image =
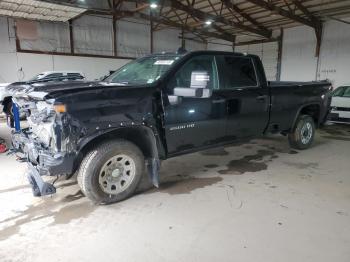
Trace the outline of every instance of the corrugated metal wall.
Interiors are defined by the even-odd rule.
[[[329,21],[324,24],[324,29],[321,50],[319,58],[315,57],[315,53],[316,41],[314,32],[311,28],[304,26],[288,29],[284,33],[282,59],[282,69],[281,80],[291,80],[310,81],[315,80],[328,79],[332,81],[335,87],[342,85],[346,83],[350,83],[350,76],[349,72],[350,64],[350,25],[345,23],[334,21]]]

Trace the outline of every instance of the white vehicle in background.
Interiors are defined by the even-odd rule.
[[[350,124],[350,84],[342,86],[341,86],[334,90],[332,95],[331,110],[329,117],[329,120],[334,123],[341,123]]]
[[[47,72],[43,72],[35,76],[26,82],[39,82],[43,81],[44,82],[53,81],[57,81],[76,80],[82,80],[86,78],[82,72],[74,71],[45,71]]]
[[[3,110],[3,106],[2,104],[4,100],[4,98],[8,96],[7,90],[6,87],[11,83],[0,83],[0,114],[1,114]]]

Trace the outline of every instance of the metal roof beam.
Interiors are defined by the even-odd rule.
[[[240,15],[245,19],[251,23],[256,26],[260,29],[265,31],[271,35],[273,35],[272,34],[271,30],[268,29],[262,25],[249,15],[241,10],[236,4],[233,4],[231,0],[221,0],[228,9],[232,9],[233,10]]]
[[[281,16],[288,18],[292,20],[311,27],[315,28],[315,24],[311,21],[302,17],[296,15],[282,8],[275,5],[270,2],[268,2],[261,0],[246,0],[246,1],[265,9],[270,11],[275,12]]]
[[[233,42],[235,36],[227,33],[218,34],[220,33],[213,32],[207,31],[209,30],[195,28],[187,25],[182,24],[156,16],[152,16],[152,20],[158,23],[177,28],[182,29],[188,32],[192,33],[196,33],[200,34],[204,36],[221,39],[226,41]],[[134,17],[138,17],[142,19],[149,20],[150,16],[146,14],[142,13],[136,13],[135,12]]]
[[[298,7],[297,8],[303,12],[316,26],[320,26],[322,23],[322,21],[311,13],[302,3],[300,0],[293,0],[294,4]]]
[[[170,0],[171,6],[176,9],[181,10],[203,21],[210,20],[214,22],[218,22],[229,26],[238,28],[242,30],[246,31],[262,36],[266,38],[270,38],[271,36],[270,32],[268,32],[264,30],[258,29],[248,26],[232,21],[229,20],[221,16],[217,16],[206,13],[191,6],[185,5],[180,2],[176,0]]]

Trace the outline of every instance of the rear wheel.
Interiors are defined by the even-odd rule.
[[[144,172],[144,168],[145,164],[143,155],[139,148],[132,143],[125,140],[115,140],[102,144],[89,152],[83,160],[78,173],[78,183],[82,191],[89,199],[98,204],[107,204],[120,201],[125,199],[132,195],[136,189]]]
[[[314,139],[315,133],[315,126],[314,121],[312,117],[307,115],[303,115],[299,117],[295,126],[292,133],[288,134],[288,138],[290,146],[293,148],[302,150],[305,149],[309,148],[312,144]]]

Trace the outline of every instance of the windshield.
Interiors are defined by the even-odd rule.
[[[160,78],[179,60],[180,56],[176,55],[157,55],[141,58],[127,64],[108,77],[105,81],[112,83],[116,83],[124,85],[130,85],[128,84],[137,85],[141,85],[150,84],[156,81]]]
[[[350,97],[350,86],[343,86],[338,88],[334,91],[332,96],[335,97]]]

